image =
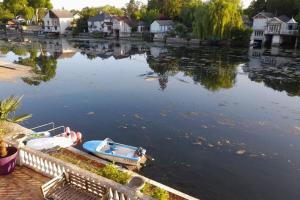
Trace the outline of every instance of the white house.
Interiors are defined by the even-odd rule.
[[[271,13],[265,12],[261,12],[259,13],[253,17],[253,32],[251,38],[251,44],[255,44],[253,43],[258,42],[264,43],[265,41],[265,39],[264,32],[267,26],[268,21],[269,21],[275,16]]]
[[[151,24],[150,28],[150,32],[153,33],[165,33],[169,31],[173,28],[174,24],[175,23],[171,20],[156,20]]]
[[[129,18],[128,17],[124,17],[114,16],[112,20],[113,24],[113,32],[114,36],[118,38],[119,37],[130,37],[131,35],[132,29],[135,25],[135,22]]]
[[[166,33],[173,29],[174,26],[174,22],[171,20],[155,20],[150,26],[150,31],[153,35],[154,33],[154,39],[163,39],[165,37]]]
[[[90,33],[95,32],[100,32],[105,33],[108,35],[112,33],[112,28],[113,24],[112,21],[112,17],[109,15],[103,12],[95,16],[89,18],[88,21],[88,30]]]
[[[55,10],[53,9],[48,11],[43,20],[44,24],[44,27],[43,31],[47,33],[53,33],[64,34],[67,32],[67,28],[71,27],[72,26],[73,18],[73,14],[67,10]]]
[[[252,44],[256,43],[260,43],[262,44],[266,42],[270,42],[274,46],[282,44],[284,40],[288,40],[290,41],[295,40],[297,39],[296,35],[298,34],[298,22],[297,22],[292,18],[290,18],[284,15],[277,17],[276,17],[271,13],[262,12],[253,17],[253,32],[251,38],[251,42]]]

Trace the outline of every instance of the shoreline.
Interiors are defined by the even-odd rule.
[[[31,67],[23,65],[17,64],[10,62],[4,61],[0,59],[0,81],[13,82],[21,78],[27,78],[33,76],[33,73],[30,71],[32,70]]]

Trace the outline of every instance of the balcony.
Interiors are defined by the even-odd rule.
[[[269,35],[289,35],[294,36],[292,35],[296,35],[300,32],[297,30],[284,30],[276,31],[266,30],[264,33],[264,34]]]
[[[300,32],[297,30],[283,30],[283,32],[282,30],[280,34],[287,35],[296,35]]]

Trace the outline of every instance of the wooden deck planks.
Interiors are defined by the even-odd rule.
[[[50,180],[50,179],[39,174],[27,168],[17,166],[16,170],[11,174],[6,176],[0,176],[0,194],[1,200],[41,200],[43,199],[41,189],[41,185]]]

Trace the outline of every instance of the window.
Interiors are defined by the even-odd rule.
[[[47,21],[48,27],[50,23],[51,22]]]
[[[293,30],[293,25],[290,24],[288,27],[288,30]]]

